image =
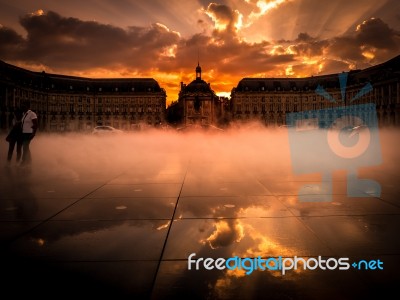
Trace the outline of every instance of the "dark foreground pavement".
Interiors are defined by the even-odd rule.
[[[151,145],[151,155],[132,149],[132,163],[108,161],[105,153],[94,163],[90,162],[91,148],[79,156],[62,159],[63,155],[57,151],[49,164],[47,154],[40,154],[40,147],[49,147],[55,151],[54,145],[39,137],[32,145],[34,161],[31,167],[21,168],[14,164],[1,169],[0,195],[1,289],[3,296],[8,292],[15,296],[35,296],[50,298],[86,296],[139,299],[170,299],[180,297],[184,299],[339,299],[382,298],[382,293],[392,291],[398,294],[400,258],[400,174],[398,156],[378,167],[362,170],[360,177],[373,179],[381,183],[382,193],[380,197],[347,198],[345,172],[336,172],[333,177],[333,195],[331,202],[299,202],[296,195],[300,186],[318,182],[320,176],[294,176],[283,166],[281,170],[268,167],[268,158],[252,159],[252,152],[232,155],[214,152],[213,144],[181,152],[179,145]],[[194,258],[269,257],[335,258],[348,257],[349,263],[373,260],[382,262],[382,269],[359,270],[352,266],[347,270],[288,270],[284,276],[280,271],[256,270],[248,276],[243,270],[206,270],[202,265],[200,270],[188,270],[188,255],[196,253]],[[68,159],[82,159],[78,164],[68,165]],[[262,169],[257,166],[260,161],[267,161]]]

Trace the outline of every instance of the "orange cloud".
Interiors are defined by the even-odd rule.
[[[211,3],[203,9],[203,14],[210,22],[196,20],[203,26],[211,26],[210,30],[184,37],[178,32],[161,23],[154,23],[147,26],[131,26],[124,28],[92,21],[84,21],[77,18],[65,17],[51,11],[28,14],[20,18],[20,24],[27,32],[26,36],[21,36],[15,29],[2,25],[0,29],[0,59],[32,70],[63,74],[97,78],[102,77],[154,77],[167,92],[167,104],[177,99],[181,81],[188,83],[195,79],[194,68],[196,67],[199,53],[203,74],[203,79],[210,83],[215,92],[227,95],[243,77],[298,77],[340,72],[353,68],[362,68],[385,61],[398,54],[400,50],[400,34],[379,18],[371,18],[356,24],[344,34],[330,38],[322,38],[311,35],[307,32],[299,32],[294,39],[246,41],[241,35],[242,16],[246,21],[255,11],[267,13],[267,10],[253,8],[260,1],[248,3],[247,12],[244,7],[239,7],[245,14],[226,5]],[[281,1],[262,1],[275,11],[287,6]]]

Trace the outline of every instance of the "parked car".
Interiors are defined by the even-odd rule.
[[[101,125],[103,126],[97,126],[93,129],[92,133],[95,134],[116,134],[121,133],[124,131],[115,128],[111,126],[107,126]]]

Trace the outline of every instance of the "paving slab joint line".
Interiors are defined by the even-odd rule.
[[[171,217],[170,222],[166,236],[164,242],[161,252],[158,262],[153,279],[151,287],[149,293],[150,299],[154,291],[155,284],[159,270],[164,253],[171,229],[172,225],[174,221],[177,208],[179,202],[187,174],[190,166],[190,162],[189,161],[185,174],[183,178],[182,184],[177,198],[173,213]]]

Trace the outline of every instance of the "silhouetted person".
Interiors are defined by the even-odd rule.
[[[7,159],[8,162],[11,162],[15,146],[16,145],[17,145],[16,152],[17,150],[17,155],[16,159],[17,163],[19,162],[21,158],[22,142],[22,111],[17,109],[14,113],[13,126],[6,138],[6,140],[9,144]]]
[[[22,160],[21,165],[27,165],[31,163],[31,155],[29,147],[31,141],[34,137],[36,133],[38,125],[37,115],[33,111],[29,109],[29,104],[26,103],[21,106],[21,108],[24,113],[22,119],[22,149],[23,151],[22,156]]]

